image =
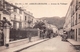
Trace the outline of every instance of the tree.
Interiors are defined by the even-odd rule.
[[[11,26],[10,20],[9,22],[4,16],[3,19],[0,24],[1,24],[2,27],[6,27],[5,24],[9,24],[7,25]]]
[[[45,27],[45,23],[40,21],[41,22],[36,22],[34,28],[44,29]]]

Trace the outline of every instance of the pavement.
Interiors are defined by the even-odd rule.
[[[28,48],[37,44],[47,40],[48,39],[40,39],[39,37],[35,38],[33,37],[31,41],[32,42],[27,42],[27,43],[19,46],[8,48],[5,49],[0,51],[1,52],[18,52],[23,49]]]
[[[73,45],[79,45],[80,47],[80,42],[76,41],[72,39],[66,39]]]
[[[75,49],[80,52],[80,42],[78,41],[76,41],[72,39],[67,39],[69,43],[73,46],[74,46]]]

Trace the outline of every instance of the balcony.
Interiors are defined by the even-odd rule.
[[[3,13],[6,14],[10,15],[12,13],[10,11],[4,10],[3,9]]]
[[[22,22],[21,20],[13,17],[11,17],[11,21]]]

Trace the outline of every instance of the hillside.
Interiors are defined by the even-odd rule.
[[[61,17],[42,17],[44,18],[40,18],[40,19],[48,21],[48,23],[56,26],[59,28],[63,27],[65,21],[65,17],[59,18]]]

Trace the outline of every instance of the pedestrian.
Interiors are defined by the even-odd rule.
[[[42,38],[43,32],[43,30],[40,30],[40,38]]]
[[[43,30],[42,34],[43,40],[45,35],[45,30]]]
[[[28,37],[30,43],[31,41],[32,35],[30,29],[27,34],[28,34]]]
[[[45,38],[47,38],[47,29],[45,32]]]
[[[29,42],[31,42],[31,33],[29,33]]]

